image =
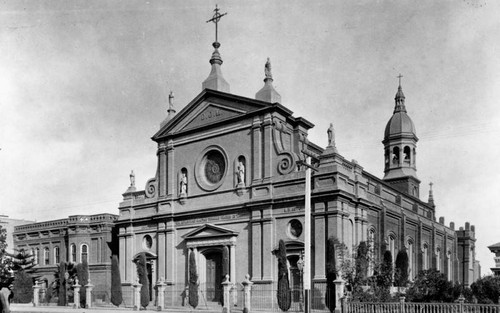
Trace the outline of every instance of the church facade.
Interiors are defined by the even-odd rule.
[[[151,287],[161,279],[167,284],[165,305],[181,305],[182,301],[180,293],[188,284],[189,258],[194,255],[201,296],[208,302],[218,302],[223,273],[223,254],[228,251],[229,264],[228,273],[230,282],[238,284],[249,274],[256,290],[272,290],[277,284],[277,258],[275,254],[280,240],[286,243],[292,286],[300,286],[298,262],[304,249],[305,166],[299,166],[308,154],[317,156],[312,164],[316,170],[312,177],[311,203],[312,273],[313,289],[324,290],[326,283],[326,240],[335,236],[353,252],[361,241],[373,243],[375,258],[379,258],[385,250],[391,250],[394,259],[399,250],[406,248],[410,259],[410,277],[415,277],[420,270],[434,268],[444,273],[449,280],[470,285],[477,275],[474,228],[468,223],[457,231],[453,222],[446,226],[442,216],[436,221],[436,208],[431,190],[427,201],[420,200],[420,181],[416,176],[417,138],[414,124],[407,113],[401,82],[395,97],[394,110],[386,127],[383,139],[385,159],[383,179],[367,172],[355,160],[349,161],[338,152],[332,128],[328,130],[328,146],[322,147],[308,141],[308,130],[315,126],[310,121],[293,115],[274,88],[270,62],[266,62],[264,86],[253,99],[231,94],[221,71],[222,59],[218,50],[220,43],[214,42],[210,76],[203,82],[201,93],[179,112],[175,112],[171,93],[168,116],[152,139],[157,143],[157,170],[143,190],[136,190],[134,177],[119,206],[119,216],[116,222],[119,244],[121,278],[124,289],[131,289],[137,278],[135,261],[141,252],[146,254]]]

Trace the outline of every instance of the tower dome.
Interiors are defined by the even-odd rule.
[[[384,144],[385,155],[384,180],[392,185],[397,189],[401,191],[417,197],[419,196],[419,181],[416,174],[416,144],[418,140],[414,124],[410,117],[408,116],[405,105],[405,97],[401,85],[401,74],[398,89],[395,98],[395,107],[392,115],[385,128],[383,144]]]

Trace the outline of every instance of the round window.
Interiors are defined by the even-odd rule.
[[[290,221],[288,225],[288,229],[290,236],[296,238],[300,237],[303,231],[303,227],[301,222],[299,220],[295,219],[294,219]]]
[[[225,172],[225,161],[222,153],[216,150],[212,150],[207,153],[205,157],[204,171],[206,179],[209,183],[214,184],[220,182]]]
[[[199,156],[195,166],[195,175],[196,181],[201,188],[207,191],[213,191],[220,187],[224,181],[224,178],[228,170],[227,161],[227,157],[223,149],[217,146],[209,146]]]
[[[143,238],[143,247],[146,249],[151,249],[153,241],[151,236],[149,235],[145,235]]]

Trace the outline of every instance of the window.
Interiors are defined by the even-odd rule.
[[[71,244],[70,249],[70,258],[71,256],[70,262],[76,263],[76,246],[75,244]]]
[[[374,272],[374,254],[375,234],[375,229],[371,227],[368,233],[368,254],[369,258],[368,271],[368,276],[373,276]]]
[[[82,245],[81,246],[81,260],[82,264],[84,262],[88,262],[88,245],[84,244]]]
[[[428,263],[429,256],[428,249],[428,245],[425,243],[424,242],[422,254],[423,256],[423,261],[422,268],[423,270],[427,270],[429,268]]]
[[[37,247],[36,249],[32,249],[32,253],[34,262],[34,264],[38,264],[39,262],[39,250]]]
[[[448,280],[451,281],[452,281],[452,260],[451,262],[452,256],[451,251],[448,251],[447,254],[447,267]]]
[[[412,239],[410,237],[407,241],[407,245],[408,263],[408,269],[409,277],[410,281],[414,280],[412,279],[415,275],[416,274],[414,270],[414,244]]]
[[[395,244],[396,236],[394,234],[390,234],[388,240],[389,238],[388,242],[389,246],[388,247],[391,254],[394,262],[395,258]]]
[[[436,250],[436,269],[437,271],[441,271],[441,251],[439,247]]]
[[[45,248],[44,249],[44,263],[42,264],[47,265],[51,264],[50,263],[50,258],[49,253],[50,255],[49,248],[47,247]]]
[[[56,264],[60,263],[60,252],[59,247],[55,247],[54,250],[54,264]]]

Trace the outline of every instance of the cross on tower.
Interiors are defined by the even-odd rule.
[[[404,77],[400,74],[396,77],[399,78],[399,86],[401,86],[401,78]]]
[[[212,18],[205,22],[208,22],[206,23],[213,22],[215,25],[215,43],[218,43],[218,23],[223,16],[227,15],[227,12],[222,14],[220,13],[219,12],[220,9],[219,9],[217,5],[216,4],[216,9],[215,7],[214,11],[215,12]]]

